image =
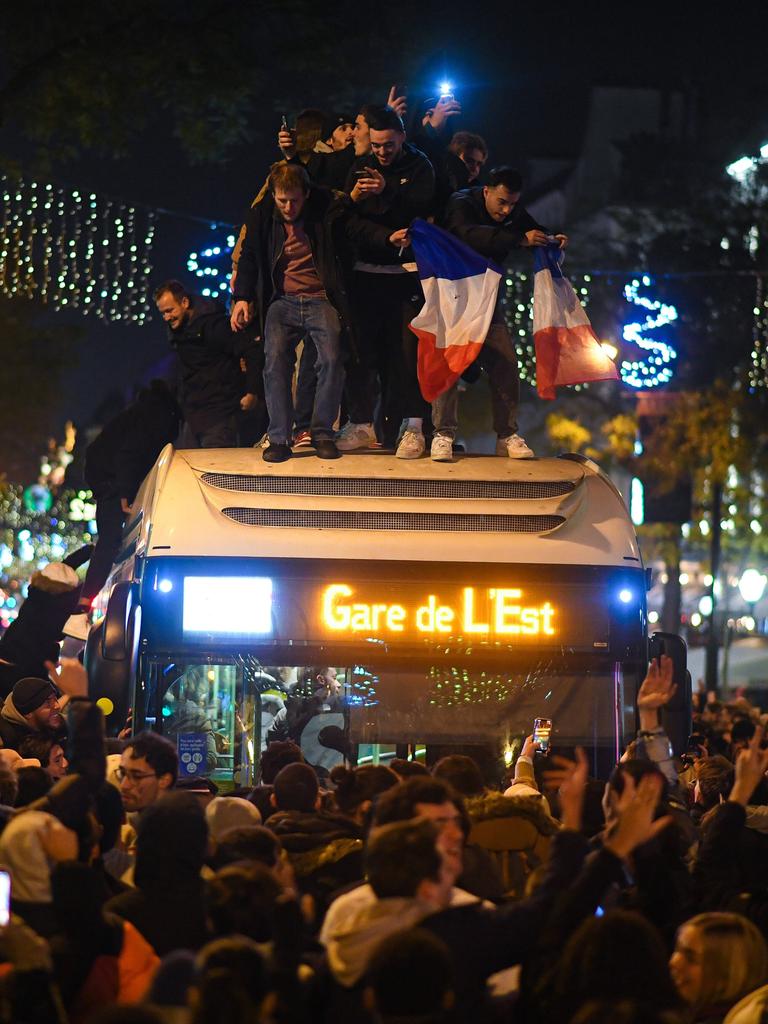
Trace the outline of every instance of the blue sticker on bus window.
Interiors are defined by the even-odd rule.
[[[207,744],[207,737],[205,733],[185,733],[177,735],[177,743],[179,759],[179,776],[184,777],[193,777],[206,774]]]

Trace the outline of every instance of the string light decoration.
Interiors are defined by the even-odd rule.
[[[624,295],[630,306],[637,307],[646,312],[643,323],[635,321],[625,324],[622,332],[624,340],[642,350],[646,355],[636,359],[623,359],[620,365],[621,380],[634,389],[651,389],[668,383],[673,375],[673,364],[677,357],[677,352],[670,343],[660,336],[649,337],[650,333],[667,327],[679,317],[675,306],[640,294],[641,287],[650,288],[653,280],[646,274],[640,279],[633,279],[624,289]]]
[[[34,181],[1,176],[0,186],[3,202],[3,215],[0,224],[0,292],[8,297],[36,298],[58,310],[74,309],[95,315],[108,322],[131,322],[143,326],[152,311],[149,298],[153,243],[156,230],[157,212],[100,197],[96,194]]]
[[[203,296],[213,298],[224,298],[229,296],[229,281],[232,270],[232,254],[236,240],[232,225],[224,225],[213,223],[210,226],[212,231],[227,231],[226,236],[212,245],[210,244],[197,251],[190,252],[187,261],[187,269],[199,279],[202,286],[200,291]]]
[[[756,276],[756,286],[755,303],[753,309],[754,318],[753,327],[753,344],[750,356],[750,365],[748,371],[748,388],[753,394],[756,390],[768,388],[768,299],[765,294],[765,282],[762,276]]]

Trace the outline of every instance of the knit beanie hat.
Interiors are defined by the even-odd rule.
[[[58,697],[57,691],[49,679],[26,677],[21,679],[14,685],[11,696],[13,704],[18,712],[24,716],[33,712],[43,705],[51,697]]]

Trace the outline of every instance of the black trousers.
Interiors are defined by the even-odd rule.
[[[380,439],[389,446],[395,443],[402,419],[409,417],[428,417],[430,410],[419,389],[417,377],[417,337],[407,326],[420,310],[424,300],[420,282],[416,273],[382,274],[354,271],[350,296],[354,321],[357,358],[348,362],[345,393],[349,420],[355,423],[372,423],[376,417],[377,402],[380,402]]]
[[[121,507],[120,497],[110,495],[100,497],[96,494],[96,518],[98,537],[94,551],[91,557],[81,592],[81,602],[91,601],[101,589],[106,581],[115,558],[120,548],[125,517]]]

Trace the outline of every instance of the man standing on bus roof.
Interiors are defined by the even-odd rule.
[[[185,422],[177,446],[181,448],[206,448],[233,447],[237,445],[237,410],[249,411],[257,405],[262,392],[260,350],[251,332],[239,335],[232,331],[227,313],[219,301],[190,293],[179,281],[169,280],[159,285],[153,293],[156,306],[168,328],[169,340],[179,359],[181,383],[179,401]],[[240,364],[245,365],[245,377]]]
[[[464,189],[452,195],[446,209],[445,228],[483,256],[502,264],[515,248],[547,245],[550,240],[545,230],[519,202],[522,185],[521,174],[514,168],[503,166],[491,170],[487,185]],[[515,346],[504,319],[501,287],[488,333],[476,362],[489,374],[494,428],[497,434],[496,455],[513,458],[532,458],[534,453],[518,433],[519,373]],[[456,384],[431,403],[435,434],[430,455],[437,461],[450,461],[452,457],[452,442],[458,426],[458,390]],[[567,235],[554,235],[563,249],[567,243]]]
[[[337,226],[345,210],[330,191],[311,185],[306,169],[296,164],[277,164],[268,178],[269,195],[249,211],[246,231],[238,265],[231,319],[232,330],[241,331],[249,321],[249,303],[254,303],[265,342],[265,367],[264,376],[269,422],[269,447],[263,452],[263,461],[279,463],[290,458],[294,414],[291,386],[296,347],[303,338],[317,348],[317,382],[310,431],[317,457],[336,460],[340,454],[334,441],[334,422],[338,414],[344,379],[341,340],[345,291]]]

